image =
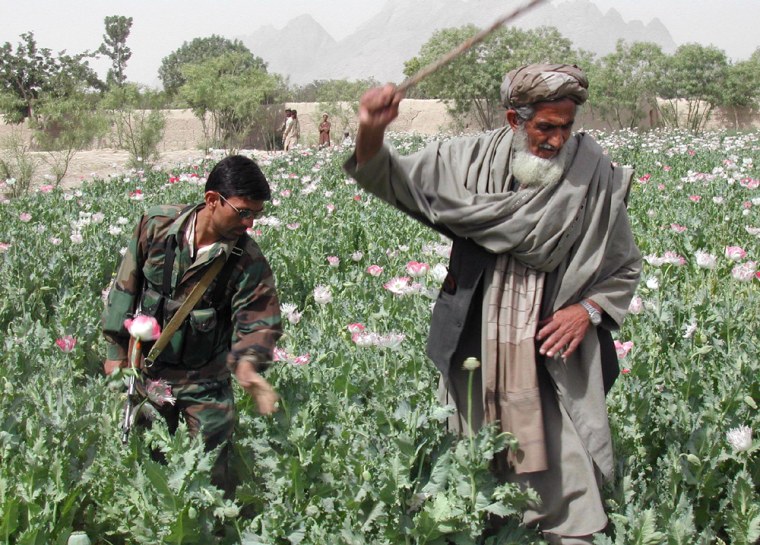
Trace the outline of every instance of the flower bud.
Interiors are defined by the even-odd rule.
[[[463,369],[470,371],[473,371],[479,368],[481,364],[477,358],[473,357],[469,357],[464,360],[463,365]]]

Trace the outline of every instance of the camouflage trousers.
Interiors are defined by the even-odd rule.
[[[156,404],[148,397],[148,401],[165,420],[170,433],[174,433],[182,419],[192,435],[201,435],[207,451],[223,446],[212,470],[212,483],[225,491],[228,497],[234,494],[235,482],[230,467],[231,441],[236,419],[235,406],[231,382],[228,380],[206,383],[175,385],[171,387],[171,393],[176,399],[174,404],[165,403],[161,405]],[[140,395],[145,396],[144,386],[140,384],[138,391]]]

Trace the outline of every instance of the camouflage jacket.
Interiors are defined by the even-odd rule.
[[[237,243],[242,251],[228,276],[227,286],[222,292],[215,285],[224,274],[220,273],[205,292],[204,296],[179,328],[152,367],[143,371],[150,378],[162,378],[173,384],[187,384],[228,379],[240,358],[251,359],[260,371],[271,362],[275,343],[281,334],[280,310],[272,271],[256,242],[247,236]],[[215,243],[192,261],[185,233],[194,211],[200,209],[203,205],[187,209],[179,204],[153,207],[143,216],[135,229],[110,290],[102,320],[103,333],[109,343],[107,359],[126,360],[129,336],[122,322],[137,312],[157,316],[163,328],[201,278],[212,262],[224,253],[229,256],[235,246],[235,241]],[[176,240],[169,298],[161,298],[167,241],[171,236]],[[225,293],[219,301],[210,300],[217,293]],[[150,344],[145,342],[144,353],[148,353]]]

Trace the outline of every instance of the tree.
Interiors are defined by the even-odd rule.
[[[182,71],[185,82],[179,90],[179,97],[186,102],[204,125],[205,131],[207,115],[211,118],[214,144],[229,149],[235,149],[242,145],[256,123],[259,116],[263,114],[263,105],[274,103],[278,89],[282,88],[281,80],[277,77],[268,74],[265,67],[251,65],[251,53],[229,52],[223,55],[211,58],[197,64],[186,65]]]
[[[159,156],[158,147],[163,137],[165,126],[166,116],[161,107],[163,106],[161,93],[142,88],[136,84],[127,84],[120,86],[115,86],[106,93],[101,104],[111,118],[116,129],[116,147],[128,151],[130,155],[129,165],[136,168],[143,168]]]
[[[108,129],[108,121],[96,105],[97,95],[79,93],[55,100],[45,101],[40,107],[38,120],[31,123],[35,138],[40,148],[46,151],[45,160],[49,165],[56,179],[54,184],[58,185],[66,173],[71,161],[77,152],[90,146],[95,139],[105,134]]]
[[[760,48],[758,48],[749,59],[729,66],[726,80],[724,84],[723,94],[721,105],[731,109],[734,117],[734,125],[736,129],[740,129],[739,114],[740,110],[752,111],[757,109],[760,101]]]
[[[714,107],[721,102],[723,95],[723,86],[728,74],[728,63],[725,53],[715,47],[696,44],[686,44],[679,47],[673,55],[665,60],[663,74],[659,85],[658,94],[663,100],[659,106],[661,116],[666,125],[674,127],[684,127],[693,132],[702,131]]]
[[[129,35],[133,20],[132,17],[118,16],[107,16],[104,20],[106,34],[103,35],[103,42],[99,48],[98,53],[105,55],[112,61],[112,65],[108,72],[106,82],[109,87],[115,85],[122,86],[126,81],[126,76],[125,71],[127,62],[131,57],[132,53],[130,48],[126,46],[126,41]]]
[[[0,111],[9,123],[20,123],[27,118],[36,119],[36,108],[39,101],[47,99],[57,100],[79,92],[90,90],[101,90],[103,86],[94,71],[90,68],[86,59],[93,56],[88,52],[68,56],[64,50],[54,56],[50,49],[38,47],[32,31],[21,35],[22,41],[18,43],[15,52],[8,41],[0,47]]]
[[[468,116],[474,116],[479,127],[489,131],[502,123],[500,88],[505,74],[510,70],[526,63],[543,62],[562,62],[575,63],[586,56],[583,52],[573,50],[572,43],[551,26],[526,31],[515,28],[500,29],[483,41],[420,83],[420,94],[444,100],[450,113],[462,123]],[[460,27],[436,31],[422,47],[419,54],[405,63],[404,74],[410,77],[421,68],[431,63],[462,42],[476,34],[479,29],[472,24]]]
[[[334,128],[343,132],[351,129],[356,122],[360,98],[367,89],[381,85],[374,77],[362,80],[319,80],[312,83],[313,92],[310,100],[301,99],[301,101],[318,102],[319,111],[326,113],[331,117]]]
[[[184,42],[182,46],[164,58],[159,69],[159,76],[168,95],[174,95],[186,81],[186,77],[183,72],[184,67],[190,65],[197,65],[207,60],[231,53],[239,53],[244,55],[244,64],[246,68],[253,68],[266,70],[266,64],[261,58],[254,56],[246,46],[239,40],[232,40],[216,35],[203,38],[197,38],[189,42]]]
[[[660,79],[665,55],[657,44],[646,42],[639,42],[628,44],[621,40],[616,43],[616,50],[598,60],[589,72],[590,86],[589,103],[600,112],[601,116],[614,128],[634,128],[645,113],[645,109],[657,108],[657,87]]]

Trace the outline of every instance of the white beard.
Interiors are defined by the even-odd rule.
[[[552,185],[560,180],[565,168],[570,146],[565,143],[555,157],[547,159],[536,156],[529,150],[528,137],[524,126],[520,125],[514,133],[513,140],[513,154],[511,164],[511,173],[522,186],[530,187],[539,186],[544,187]]]

